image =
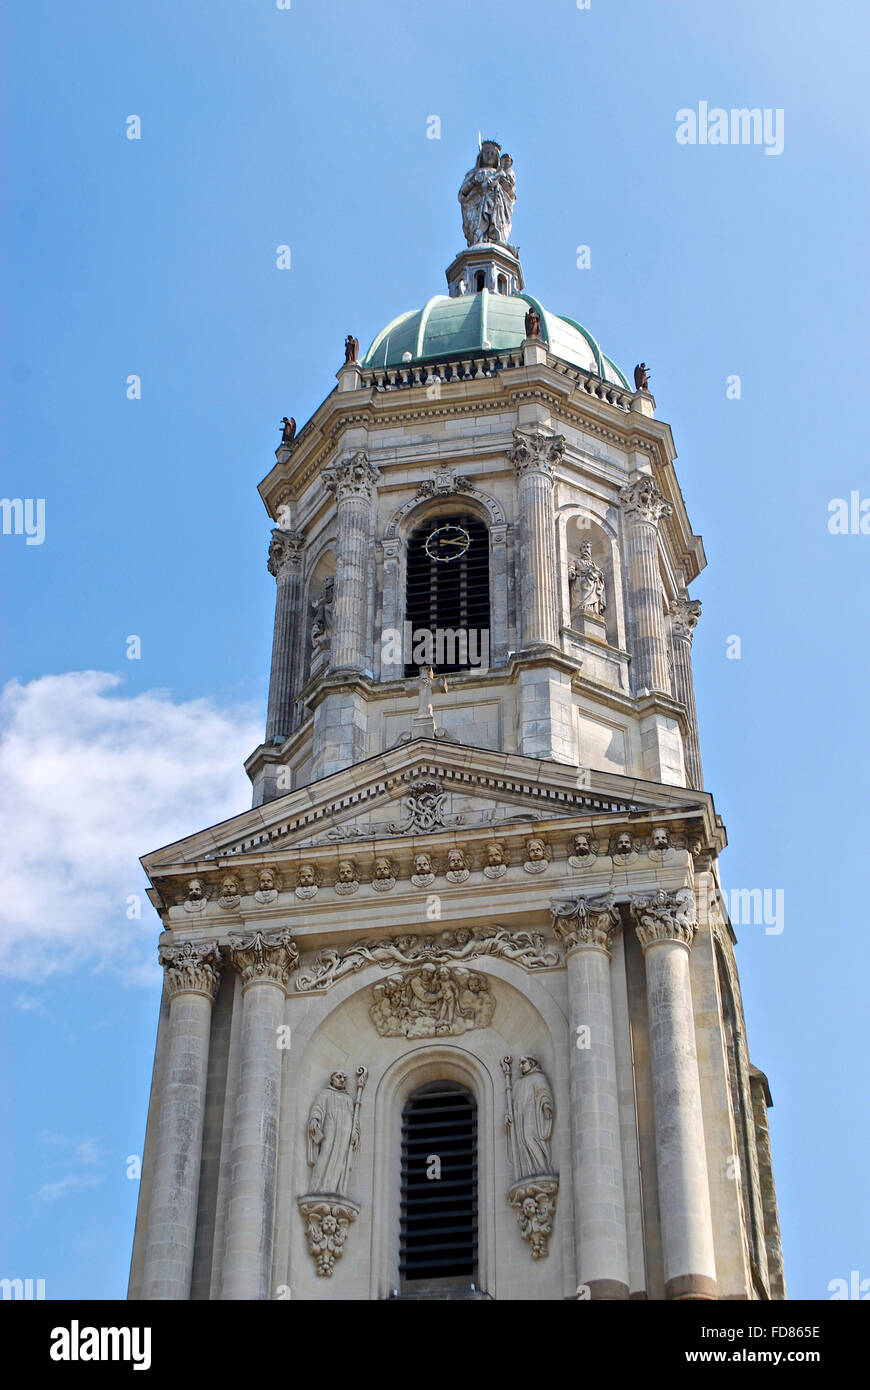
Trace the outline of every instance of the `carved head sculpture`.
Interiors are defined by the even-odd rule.
[[[522,1199],[521,1207],[522,1213],[525,1217],[530,1218],[536,1214],[537,1206],[535,1199],[529,1195]]]
[[[505,857],[503,845],[499,842],[490,842],[487,847],[487,859],[489,867],[499,867],[505,864]]]
[[[430,855],[426,853],[421,853],[416,856],[414,861],[415,873],[419,876],[425,876],[433,873]]]
[[[655,827],[652,832],[652,848],[659,851],[667,849],[670,843],[668,828],[662,827]]]
[[[528,857],[530,862],[539,862],[545,859],[546,855],[545,844],[543,840],[537,837],[533,837],[527,843],[527,849]]]
[[[522,1076],[540,1069],[540,1065],[536,1058],[526,1056],[520,1057],[520,1069]]]
[[[593,852],[588,834],[578,833],[573,838],[574,855],[579,858],[592,856]]]
[[[316,873],[315,866],[311,863],[304,863],[299,866],[297,877],[297,886],[302,887],[309,887],[316,885]]]
[[[261,892],[269,892],[274,890],[276,886],[274,873],[269,868],[263,868],[258,875],[258,890]]]
[[[629,833],[624,831],[617,836],[616,847],[617,854],[626,856],[632,854],[634,849],[632,837]]]
[[[338,1230],[338,1219],[332,1213],[328,1213],[321,1218],[321,1229],[325,1237],[334,1236]]]
[[[498,168],[499,160],[500,147],[493,141],[486,140],[482,143],[477,162],[478,167]]]
[[[462,872],[466,867],[465,858],[462,850],[458,849],[453,849],[448,852],[448,868],[450,872]]]
[[[330,1077],[330,1084],[334,1090],[346,1090],[347,1082],[347,1076],[344,1072],[337,1070],[332,1073]]]
[[[340,861],[338,867],[338,881],[342,883],[350,883],[356,881],[356,867],[352,860],[346,859]]]
[[[472,936],[472,932],[467,928],[458,928],[453,934],[453,938],[457,946],[461,948],[471,940]]]
[[[201,880],[195,878],[189,881],[188,886],[187,895],[188,901],[197,902],[202,901],[205,896],[202,886]]]
[[[376,858],[375,873],[376,880],[387,880],[393,877],[391,861],[385,857]]]
[[[239,892],[239,885],[236,876],[231,874],[225,874],[221,881],[220,891],[223,898],[230,898],[238,896]]]
[[[396,944],[401,953],[407,955],[414,949],[416,942],[416,937],[412,935],[404,935],[396,938]]]

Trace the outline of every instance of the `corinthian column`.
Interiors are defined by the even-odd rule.
[[[303,536],[299,533],[273,529],[267,568],[276,580],[276,601],[266,734],[266,743],[286,739],[292,728],[293,660],[298,632],[302,548]]]
[[[565,437],[515,429],[511,456],[518,480],[517,513],[519,520],[519,585],[518,613],[521,635],[521,649],[527,650],[536,646],[558,646],[555,548],[554,467],[564,456]]]
[[[212,1007],[219,987],[221,959],[218,950],[211,944],[196,945],[189,941],[179,945],[161,947],[160,952],[169,1004],[168,1047],[161,1101],[141,1298],[145,1300],[187,1300],[190,1296],[198,1200]]]
[[[658,526],[661,519],[671,514],[673,508],[665,500],[650,477],[644,476],[621,491],[620,498],[624,508],[626,552],[632,603],[632,678],[635,691],[645,689],[666,694],[671,694],[667,647],[658,558]]]
[[[552,903],[555,932],[567,950],[570,1033],[569,1040],[572,1123],[572,1141],[578,1284],[587,1286],[591,1299],[627,1299],[629,1291],[626,1221],[610,973],[610,947],[620,922],[619,912],[609,897],[597,901],[581,899]]]
[[[690,599],[688,593],[684,592],[671,605],[669,614],[670,618],[674,692],[675,697],[687,707],[689,730],[684,742],[687,782],[688,786],[699,790],[703,788],[703,780],[700,751],[691,656],[693,634],[701,612],[701,601]]]
[[[367,655],[371,638],[368,628],[368,590],[374,570],[372,501],[380,473],[363,451],[357,451],[325,469],[322,476],[326,487],[336,496],[338,541],[334,592],[331,664],[332,669],[364,670],[368,663]]]
[[[716,1299],[717,1291],[712,1224],[689,968],[689,953],[697,929],[693,889],[684,888],[671,893],[660,890],[652,897],[632,899],[632,909],[638,924],[636,930],[645,960],[648,1006],[656,1156],[664,1263],[665,1292],[668,1299]]]
[[[282,1024],[288,976],[298,963],[299,952],[288,932],[267,938],[258,930],[251,938],[231,940],[231,963],[243,979],[240,1062],[237,1081],[230,1156],[231,1183],[228,1209],[221,1299],[226,1300],[265,1300],[270,1298],[276,1182],[281,1059],[278,1030]]]

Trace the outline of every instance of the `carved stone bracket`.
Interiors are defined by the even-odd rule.
[[[261,931],[256,931],[251,938],[230,937],[231,963],[240,975],[244,987],[259,981],[271,981],[285,987],[290,973],[299,965],[299,951],[290,934],[283,931],[267,938]]]
[[[321,1277],[332,1277],[336,1261],[341,1258],[351,1224],[358,1218],[361,1207],[349,1200],[329,1195],[311,1194],[298,1199],[299,1208],[304,1221],[309,1251],[315,1261],[317,1274]]]
[[[588,899],[581,897],[570,900],[552,900],[551,907],[555,934],[567,951],[583,946],[595,946],[609,953],[621,920],[619,910],[611,896],[607,896],[597,899]]]
[[[555,1218],[559,1181],[557,1177],[548,1174],[524,1179],[510,1187],[508,1201],[515,1211],[523,1240],[528,1243],[532,1258],[536,1261],[547,1257],[549,1252],[549,1242]]]
[[[189,940],[176,945],[164,945],[159,948],[159,959],[164,968],[167,991],[170,998],[179,993],[188,992],[205,994],[213,1001],[216,997],[220,980],[220,973],[223,962],[219,949],[212,943],[196,944]]]
[[[641,946],[644,950],[654,943],[664,941],[677,941],[691,948],[697,929],[697,917],[694,889],[685,887],[672,892],[658,890],[653,896],[635,897],[631,900],[632,911],[637,922],[636,933]]]

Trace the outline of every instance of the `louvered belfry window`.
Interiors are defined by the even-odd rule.
[[[474,516],[436,516],[414,530],[408,540],[406,566],[406,635],[411,634],[411,642],[406,640],[404,654],[406,676],[416,676],[419,665],[430,664],[436,672],[454,671],[481,665],[481,650],[485,653],[484,662],[488,665],[490,611],[489,538],[486,525]],[[468,549],[456,558],[438,562],[430,552],[439,548],[429,538],[446,527],[462,529],[469,537]],[[412,654],[415,644],[414,633],[432,632],[434,645],[432,662],[416,661]],[[449,633],[467,633],[465,648],[460,641],[452,641]],[[446,534],[457,536],[456,530]]]
[[[469,1090],[456,1083],[441,1081],[422,1086],[407,1100],[402,1119],[401,1222],[400,1273],[405,1291],[437,1280],[436,1286],[468,1286],[477,1279],[477,1106]]]

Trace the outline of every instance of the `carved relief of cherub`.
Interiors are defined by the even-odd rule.
[[[234,873],[227,873],[222,876],[220,887],[220,895],[218,899],[218,906],[225,910],[235,909],[240,904],[240,896],[239,881]]]
[[[359,879],[358,872],[355,862],[351,859],[344,859],[339,862],[337,879],[334,885],[334,890],[338,895],[347,896],[356,893],[359,887]]]
[[[299,866],[297,873],[297,881],[294,894],[301,899],[311,899],[317,894],[318,886],[315,865],[311,863],[304,863]]]
[[[448,881],[455,884],[466,881],[469,876],[469,871],[462,849],[455,848],[448,851],[448,865],[446,875]]]
[[[375,864],[375,875],[371,887],[378,892],[388,892],[395,886],[396,881],[391,861],[388,857],[377,857]]]
[[[544,840],[539,837],[531,837],[526,844],[527,859],[523,866],[526,873],[537,874],[544,872],[548,867],[550,856],[549,847]]]
[[[275,872],[268,868],[264,868],[258,873],[257,889],[254,895],[255,900],[262,904],[267,904],[275,901],[278,896],[277,878]]]
[[[411,876],[411,883],[418,888],[429,888],[435,881],[435,873],[432,858],[428,853],[423,852],[415,856],[414,863],[414,871]]]
[[[504,846],[500,841],[492,841],[487,845],[486,850],[487,861],[483,869],[484,875],[491,879],[497,879],[503,876],[507,872],[508,862]]]

